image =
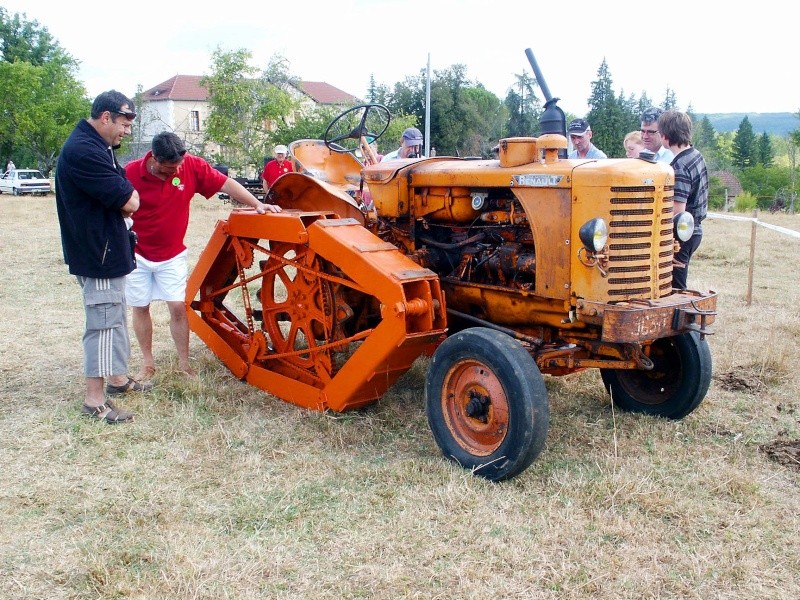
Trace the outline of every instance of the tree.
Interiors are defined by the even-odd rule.
[[[496,141],[503,131],[506,113],[501,101],[481,85],[471,82],[466,75],[466,66],[457,63],[446,69],[435,71],[431,81],[430,133],[431,147],[436,149],[437,154],[458,156],[473,155],[487,156],[491,140]],[[393,91],[386,104],[394,118],[400,116],[413,116],[417,123],[425,123],[425,71],[420,71],[418,76],[405,78],[404,82],[395,84]]]
[[[618,96],[618,100],[625,119],[625,127],[626,133],[635,130],[639,130],[641,122],[640,118],[641,114],[648,106],[642,107],[642,101],[636,99],[632,93],[626,100],[623,89]]]
[[[756,197],[759,208],[768,209],[774,206],[781,196],[786,196],[788,192],[797,192],[793,189],[791,169],[784,167],[766,167],[760,164],[744,169],[739,177],[743,189]]]
[[[723,170],[723,162],[720,158],[720,153],[718,141],[718,135],[707,116],[703,116],[698,122],[693,115],[693,124],[692,143],[703,155],[709,171],[714,171]]]
[[[508,118],[506,128],[506,135],[513,137],[536,136],[540,131],[539,120],[542,110],[542,105],[533,88],[537,81],[524,72],[515,76],[516,82],[508,91],[504,103],[505,108],[508,112]]]
[[[370,103],[386,104],[389,96],[389,90],[387,86],[381,84],[377,84],[375,80],[374,75],[370,75],[370,78],[367,93],[367,102]]]
[[[5,9],[0,7],[0,49],[2,56],[0,63],[0,154],[3,158],[14,156],[20,165],[31,163],[48,175],[53,167],[60,149],[76,122],[88,114],[90,105],[84,87],[75,77],[77,62],[61,48],[44,27],[17,14],[10,18]]]
[[[458,156],[489,156],[491,146],[498,141],[503,130],[506,117],[505,109],[498,98],[479,84],[475,84],[467,78],[466,65],[456,64],[446,69],[435,72],[435,78],[431,86],[431,121],[430,128],[432,144],[440,155],[446,154]]]
[[[788,152],[791,168],[791,186],[792,192],[790,198],[790,209],[791,213],[795,213],[798,189],[797,182],[797,168],[798,148],[800,148],[800,128],[791,131],[787,138]],[[800,120],[800,110],[794,115]]]
[[[465,128],[462,143],[465,155],[487,157],[491,155],[491,149],[503,136],[507,119],[507,113],[505,107],[494,94],[479,84],[474,87],[468,87],[463,90]]]
[[[4,8],[0,6],[0,61],[9,63],[20,62],[25,62],[35,66],[42,66],[50,63],[67,64],[73,67],[77,66],[76,61],[62,49],[56,40],[51,36],[46,27],[41,26],[36,20],[30,21],[26,19],[27,15],[16,13],[11,17]]]
[[[425,77],[421,72],[419,75],[406,77],[403,82],[396,82],[385,104],[390,111],[392,115],[414,115],[419,123],[423,123],[425,116]],[[432,88],[431,93],[433,97],[434,92]]]
[[[636,112],[637,120],[637,127],[641,122],[640,118],[642,113],[643,113],[649,108],[655,105],[653,101],[649,98],[645,92],[643,92],[638,103],[638,108]]]
[[[702,152],[712,151],[716,149],[716,132],[713,126],[707,116],[703,116],[702,120],[693,122],[693,129],[692,142],[695,147]]]
[[[773,165],[774,156],[771,141],[769,135],[764,131],[761,136],[758,137],[757,144],[757,163],[767,167],[769,167]]]
[[[630,130],[630,115],[626,115],[623,110],[624,102],[617,99],[612,88],[613,82],[605,59],[604,58],[597,72],[597,80],[591,83],[592,92],[588,102],[590,109],[586,117],[592,129],[592,143],[605,152],[610,156],[625,156],[623,144],[624,137]]]
[[[719,177],[715,176],[709,176],[709,183],[708,198],[709,208],[718,210],[725,208],[726,196],[726,190],[725,185]]]
[[[332,107],[318,106],[311,111],[299,114],[292,122],[280,122],[274,131],[270,132],[270,145],[281,143],[287,145],[293,141],[303,139],[322,139],[328,125],[341,111]]]
[[[16,144],[25,146],[32,155],[38,168],[48,175],[55,166],[60,148],[76,124],[76,116],[89,114],[91,106],[84,89],[76,80],[57,63],[51,63],[35,68],[39,73],[38,85],[29,89],[29,103],[23,112],[18,124]]]
[[[800,147],[800,128],[790,131],[789,137],[792,144],[796,147]],[[794,114],[796,118],[800,119],[800,111]]]
[[[661,106],[665,110],[678,110],[678,105],[676,96],[674,91],[668,87],[665,93],[665,98]]]
[[[733,152],[733,160],[736,167],[743,169],[757,164],[757,149],[755,137],[753,130],[748,118],[745,116],[741,123],[734,137]]]
[[[296,109],[296,103],[292,100],[288,87],[293,79],[289,73],[288,61],[279,55],[273,56],[265,70],[259,74],[258,69],[250,64],[252,53],[244,49],[225,51],[218,47],[212,55],[211,75],[202,78],[200,84],[208,88],[211,109],[206,124],[206,139],[222,146],[228,151],[224,159],[232,166],[238,168],[253,166],[260,170],[265,158],[271,154],[269,147],[273,138],[272,131],[279,125],[288,125],[287,117]],[[217,156],[218,161],[224,157]]]

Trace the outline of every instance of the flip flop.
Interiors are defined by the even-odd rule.
[[[127,382],[119,386],[108,383],[106,386],[106,393],[109,395],[118,395],[130,392],[143,392],[150,391],[153,387],[152,383],[140,382],[128,377]]]

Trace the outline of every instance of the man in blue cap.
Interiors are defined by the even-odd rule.
[[[396,150],[387,154],[383,157],[382,162],[395,159],[404,158],[415,158],[421,156],[423,141],[423,136],[418,128],[410,127],[404,130],[401,139],[401,146]]]
[[[569,123],[568,132],[573,149],[567,157],[571,159],[577,158],[584,159],[604,159],[608,156],[591,143],[592,134],[592,130],[587,120],[578,118]]]

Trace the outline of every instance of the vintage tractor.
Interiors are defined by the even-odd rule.
[[[323,140],[298,140],[289,147],[299,171],[279,177],[270,193],[283,213],[259,215],[250,210],[235,210],[217,225],[188,282],[187,305],[191,328],[236,376],[286,401],[314,410],[348,411],[374,402],[423,354],[431,356],[425,387],[427,418],[442,454],[490,481],[511,478],[526,469],[544,448],[549,424],[549,406],[543,374],[564,375],[597,367],[616,407],[674,419],[685,417],[702,402],[711,381],[711,357],[705,337],[715,317],[716,296],[714,292],[681,291],[671,288],[675,237],[692,235],[693,223],[688,212],[673,216],[672,168],[642,159],[566,160],[564,122],[538,137],[501,139],[494,161],[439,157],[376,162],[367,141],[384,133],[390,118],[384,106],[368,104],[345,111],[328,127]]]

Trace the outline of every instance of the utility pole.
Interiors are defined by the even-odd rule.
[[[430,156],[430,90],[431,86],[430,57],[430,51],[428,54],[427,68],[426,87],[425,112],[425,131],[424,135],[425,145],[425,150],[424,154],[426,157]]]
[[[795,146],[791,137],[789,137],[789,143],[788,150],[792,165],[791,174],[790,212],[790,214],[794,214],[795,210],[795,199],[797,195],[796,188],[797,190],[797,146]]]

